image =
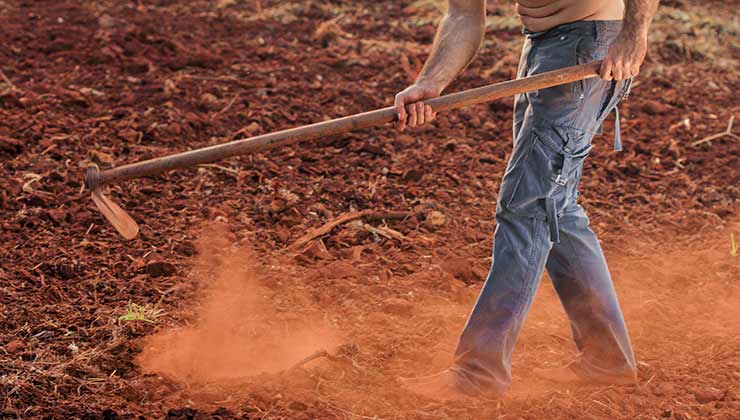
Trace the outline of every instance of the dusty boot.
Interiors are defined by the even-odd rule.
[[[540,378],[554,382],[564,384],[584,384],[591,383],[615,385],[633,385],[637,384],[637,378],[635,373],[630,373],[622,375],[607,375],[596,377],[590,377],[580,374],[574,363],[569,363],[567,365],[555,368],[545,369],[536,369],[532,372]]]
[[[412,378],[399,378],[402,387],[405,389],[428,398],[443,401],[461,400],[470,396],[461,391],[458,384],[458,374],[453,371],[447,369],[438,373],[424,377]]]

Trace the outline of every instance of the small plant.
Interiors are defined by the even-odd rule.
[[[126,309],[126,313],[118,318],[118,322],[123,321],[127,322],[136,321],[140,321],[150,323],[155,323],[158,317],[160,317],[163,313],[162,309],[150,308],[148,304],[143,306],[129,302]]]
[[[733,258],[738,256],[738,252],[740,249],[740,244],[736,242],[736,240],[733,233],[731,233],[730,250],[730,254]]]

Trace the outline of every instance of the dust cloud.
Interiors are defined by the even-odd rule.
[[[283,282],[278,281],[268,287],[254,256],[248,247],[232,245],[224,227],[212,227],[197,245],[199,252],[194,265],[193,274],[199,279],[199,293],[192,306],[197,316],[184,326],[161,331],[146,339],[137,363],[144,372],[157,374],[185,383],[200,383],[251,377],[263,373],[275,373],[291,367],[313,352],[324,349],[330,350],[339,343],[338,337],[316,312],[306,311],[305,302],[311,300],[294,290],[280,286]]]

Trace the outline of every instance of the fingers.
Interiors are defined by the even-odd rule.
[[[397,114],[398,119],[396,123],[396,127],[398,131],[402,131],[406,128],[407,120],[408,115],[407,114],[405,106],[405,101],[404,96],[400,94],[396,95],[394,104]]]
[[[433,111],[432,107],[421,102],[423,101],[415,102],[423,97],[412,90],[408,90],[401,92],[395,96],[394,105],[397,117],[396,128],[399,131],[404,131],[407,126],[413,128],[433,121],[436,117],[437,113]],[[409,104],[408,102],[414,102]]]
[[[424,109],[425,111],[425,120],[426,122],[430,122],[434,120],[436,116],[436,113],[434,113],[431,106],[427,105],[426,105]]]
[[[614,79],[617,80],[621,80],[623,79],[624,71],[624,67],[622,63],[620,62],[616,62],[613,67],[612,70],[612,74]]]
[[[425,116],[425,106],[423,102],[418,102],[414,105],[416,109],[417,119],[417,125],[419,126],[423,125],[426,121]]]
[[[416,127],[418,119],[417,110],[417,106],[416,108],[415,104],[410,104],[408,108],[408,115],[409,113],[408,123],[407,121],[408,126],[412,128]]]
[[[616,80],[624,80],[636,77],[640,71],[640,66],[630,63],[618,63],[612,69],[613,78]]]
[[[417,102],[408,106],[408,113],[409,117],[407,122],[407,126],[411,128],[417,127],[431,122],[437,117],[437,113],[433,111],[432,107],[421,102]]]
[[[640,71],[640,66],[638,65],[634,66],[633,66],[630,72],[631,73],[631,77],[635,77],[639,75]]]
[[[600,71],[600,78],[605,81],[606,81],[612,80],[612,63],[611,59],[608,57],[603,60]]]
[[[640,66],[629,63],[615,62],[609,59],[605,59],[602,64],[600,71],[600,75],[601,79],[606,81],[613,80],[623,80],[635,77],[640,73]]]

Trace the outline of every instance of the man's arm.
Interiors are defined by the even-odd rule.
[[[600,75],[603,80],[620,80],[630,78],[638,75],[647,51],[647,44],[648,30],[659,4],[659,0],[626,0],[626,10],[622,29],[617,38],[610,47],[601,67]]]
[[[486,0],[448,0],[448,11],[438,28],[431,54],[427,60],[415,83],[396,95],[395,104],[398,114],[397,128],[402,131],[406,126],[414,127],[433,120],[436,115],[429,106],[424,104],[422,100],[438,96],[467,65],[472,61],[482,42],[485,30],[485,6]],[[406,104],[411,104],[407,113]]]

